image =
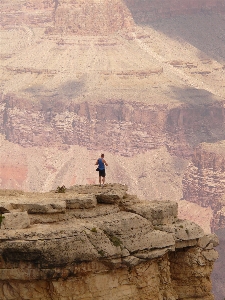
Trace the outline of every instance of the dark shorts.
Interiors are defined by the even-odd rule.
[[[99,170],[99,177],[105,177],[106,176],[105,169],[101,170]]]

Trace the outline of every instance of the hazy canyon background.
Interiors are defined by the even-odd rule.
[[[10,0],[2,0],[0,4],[0,70],[1,74],[0,89],[0,189],[21,189],[27,191],[49,191],[60,185],[91,184],[98,182],[94,164],[102,151],[109,165],[107,169],[107,181],[128,184],[130,193],[137,194],[141,199],[154,200],[178,200],[180,216],[194,221],[202,226],[206,232],[214,231],[218,233],[221,242],[218,248],[221,258],[217,261],[213,277],[213,289],[218,300],[225,296],[224,254],[225,248],[224,232],[225,222],[225,31],[225,3],[221,0],[152,0]]]

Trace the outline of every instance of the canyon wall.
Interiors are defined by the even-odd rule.
[[[146,199],[167,199],[173,195],[179,200],[182,196],[181,179],[186,163],[185,159],[190,159],[199,143],[225,140],[224,121],[224,91],[223,87],[224,69],[224,18],[225,4],[221,0],[215,1],[133,1],[105,0],[100,1],[2,0],[0,4],[1,66],[0,132],[6,140],[1,145],[8,144],[1,153],[0,175],[1,187],[45,191],[62,184],[70,185],[83,182],[94,183],[97,175],[90,172],[90,163],[103,148],[110,160],[110,174],[107,178],[108,182],[132,182],[132,191],[136,191]],[[105,290],[101,288],[102,275],[106,276],[114,263],[111,259],[98,263],[95,269],[90,261],[79,269],[79,260],[74,262],[72,268],[59,265],[52,267],[59,257],[51,264],[47,257],[54,256],[54,252],[48,252],[41,243],[49,240],[39,232],[37,238],[32,232],[30,240],[23,236],[27,248],[16,242],[15,248],[21,255],[13,260],[14,252],[8,251],[15,239],[10,235],[3,251],[3,271],[5,278],[1,283],[2,298],[59,298],[67,293],[62,278],[66,277],[68,290],[78,282],[77,289],[83,292],[94,286],[95,293],[84,297],[104,297],[110,293],[111,286],[107,286]],[[151,261],[144,261],[139,270],[135,265],[130,273],[130,261],[123,260],[114,268],[115,275],[109,276],[115,293],[112,297],[118,299],[116,288],[128,297],[136,297],[140,289],[142,297],[153,297],[172,299],[192,298],[196,295],[203,299],[211,299],[209,277],[213,259],[209,259],[213,242],[208,237],[205,246],[196,239],[173,252],[172,250]],[[211,225],[212,231],[224,226],[223,173],[223,158],[207,150],[203,156],[195,155],[184,177],[184,199],[205,207],[210,206],[214,213],[214,221]],[[56,212],[55,202],[46,207],[31,208],[25,218],[31,225],[48,222],[68,220],[68,211]],[[136,274],[151,265],[157,274],[157,282],[150,287],[137,281]],[[161,27],[136,26],[172,17],[175,23],[166,23]],[[188,205],[182,204],[188,213],[184,216],[190,217],[193,207],[201,214],[204,210]],[[211,155],[217,160],[216,167],[206,165]],[[94,262],[102,256],[105,246],[97,255],[94,250]],[[123,283],[123,274],[131,276],[128,285]],[[182,223],[169,230],[173,232],[185,227]],[[148,281],[155,282],[151,272],[146,275]],[[27,206],[26,202],[19,212],[24,213]],[[84,165],[80,163],[84,156],[88,158]],[[83,274],[87,275],[87,281],[82,283]],[[25,251],[29,262],[23,260]],[[27,280],[34,273],[33,282]],[[186,18],[174,18],[186,14]],[[34,243],[29,249],[31,239]],[[37,286],[44,287],[41,292]],[[191,273],[194,268],[196,277]],[[40,209],[43,215],[36,213]],[[165,267],[166,275],[161,271]],[[197,264],[192,263],[193,257]],[[28,288],[24,289],[25,282]]]
[[[58,101],[49,103],[47,99],[41,102],[31,103],[23,99],[19,99],[14,95],[6,95],[1,98],[0,103],[1,107],[0,132],[10,141],[21,145],[25,147],[32,146],[46,146],[62,144],[83,146],[88,148],[96,150],[100,148],[104,145],[105,150],[114,153],[118,153],[125,156],[131,156],[141,152],[145,152],[151,149],[157,149],[164,145],[168,148],[169,152],[179,156],[188,157],[192,154],[194,149],[200,142],[205,141],[209,142],[218,140],[225,139],[224,126],[224,111],[223,102],[213,102],[208,105],[182,105],[176,108],[170,109],[165,105],[146,105],[138,103],[128,103],[124,101],[105,101],[98,104],[89,102],[78,103]]]
[[[204,143],[197,148],[193,157],[192,161],[187,169],[183,179],[183,191],[184,199],[198,204],[204,207],[211,207],[214,213],[213,220],[212,218],[211,225],[212,231],[225,227],[225,201],[224,197],[225,189],[225,160],[224,141],[221,142],[209,144]]]
[[[12,1],[4,0],[0,2],[1,16],[0,25],[7,28],[7,27],[11,28],[13,26],[23,26],[27,25],[44,27],[48,24],[52,22],[53,18],[54,5],[52,0],[40,0],[36,1],[32,0],[28,1],[24,0],[16,0]]]
[[[152,1],[148,0],[123,0],[81,1],[74,1],[70,0],[64,1],[56,0],[52,1],[48,0],[24,0],[20,1],[16,0],[10,2],[7,0],[3,0],[0,5],[1,11],[1,19],[0,24],[3,26],[20,25],[25,24],[33,26],[52,26],[54,22],[57,27],[58,32],[67,32],[79,34],[109,34],[113,32],[133,26],[133,20],[139,24],[147,23],[162,19],[174,17],[181,15],[187,15],[201,12],[208,13],[212,12],[221,13],[225,13],[225,5],[223,0],[171,0],[166,2],[162,0],[156,0]],[[52,28],[50,31],[53,32]]]
[[[219,242],[215,235],[205,235],[203,230],[197,225],[189,221],[177,219],[177,202],[167,201],[141,201],[135,196],[127,195],[127,186],[115,184],[102,187],[93,185],[81,186],[74,186],[64,193],[49,192],[44,194],[7,191],[0,191],[0,208],[3,215],[0,232],[0,255],[1,261],[0,298],[4,300],[9,299],[77,299],[126,300],[130,299],[139,300],[144,298],[151,300],[179,300],[192,299],[213,300],[209,278],[215,261],[218,255],[214,248]]]

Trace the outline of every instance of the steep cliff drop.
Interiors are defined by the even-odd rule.
[[[0,4],[1,15],[0,24],[0,69],[1,73],[0,96],[0,131],[2,135],[0,151],[0,188],[25,189],[31,191],[47,191],[63,184],[96,183],[96,175],[90,166],[103,149],[110,160],[110,170],[107,175],[108,182],[118,182],[128,183],[131,191],[148,200],[153,199],[164,200],[172,198],[177,201],[182,197],[182,178],[184,173],[191,172],[191,167],[185,170],[200,142],[214,143],[225,139],[224,121],[224,85],[225,55],[224,32],[225,28],[224,9],[224,1],[185,1],[131,1],[102,1],[2,0]],[[191,203],[184,200],[181,204],[180,215],[194,219],[208,228],[212,212],[211,206],[202,208],[199,202]],[[207,195],[212,199],[211,190],[219,191],[199,180],[197,189],[203,191],[204,198],[198,193],[202,203]],[[214,212],[216,227],[224,212],[218,207],[218,215]],[[85,157],[85,163],[79,164]]]
[[[219,246],[216,247],[216,251],[217,250],[219,254],[220,260],[215,262],[215,264],[214,269],[212,273],[213,291],[217,298],[218,299],[223,299],[225,294],[225,284],[224,280],[225,260],[224,261],[225,253],[225,229],[223,228],[218,230],[217,229],[216,233],[218,236],[220,243],[219,241]],[[223,274],[223,276],[220,275]]]
[[[191,163],[189,165],[185,173],[183,180],[183,189],[184,199],[190,202],[193,202],[203,207],[210,207],[212,211],[213,215],[210,222],[212,232],[218,232],[220,240],[220,246],[217,248],[220,254],[220,258],[215,267],[212,277],[214,285],[214,292],[216,296],[216,299],[222,299],[225,294],[224,285],[225,287],[225,277],[224,266],[225,262],[224,257],[224,239],[223,235],[225,226],[225,202],[224,198],[225,190],[225,145],[224,141],[214,143],[202,143],[196,150]]]
[[[205,143],[201,144],[196,150],[191,163],[189,165],[185,173],[183,180],[183,189],[184,199],[198,204],[203,207],[211,207],[214,215],[211,221],[211,228],[213,232],[219,229],[225,227],[225,202],[224,198],[225,190],[225,144],[223,140],[221,142],[209,144]]]
[[[127,194],[127,186],[115,184],[102,188],[94,185],[74,186],[62,194],[51,192],[45,194],[10,191],[1,191],[0,196],[1,210],[5,216],[1,218],[0,245],[1,265],[0,298],[4,300],[30,299],[34,300],[43,299],[73,299],[126,300],[130,299],[134,300],[149,299],[179,300],[192,299],[213,300],[209,277],[218,254],[213,248],[218,245],[218,239],[214,234],[206,235],[200,227],[191,221],[177,219],[177,202],[167,201],[140,201],[137,197]]]

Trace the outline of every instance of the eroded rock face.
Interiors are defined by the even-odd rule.
[[[33,146],[53,146],[59,144],[77,145],[86,147],[89,149],[99,149],[101,145],[105,145],[105,150],[114,153],[119,153],[125,156],[130,156],[166,145],[169,152],[184,157],[190,157],[196,145],[203,141],[210,141],[213,139],[224,139],[224,111],[223,102],[213,102],[209,104],[201,105],[183,105],[180,107],[171,109],[164,105],[144,105],[136,102],[118,101],[113,101],[101,102],[97,104],[85,102],[78,104],[71,102],[58,101],[48,104],[49,100],[38,102],[34,105],[23,99],[19,99],[14,95],[5,95],[0,100],[2,118],[0,116],[0,131],[9,141],[26,147]],[[124,140],[127,144],[124,148]]]
[[[54,28],[51,32],[57,32],[74,34],[83,35],[105,35],[113,33],[123,29],[127,29],[131,28],[134,24],[131,14],[127,8],[121,0],[114,0],[94,1],[96,0],[86,1],[81,0],[79,1],[74,1],[68,0],[66,1],[60,1],[55,10],[54,17]]]
[[[211,207],[214,213],[214,216],[211,222],[212,231],[216,230],[225,226],[225,202],[224,198],[225,188],[225,155],[224,142],[218,142],[220,143],[208,144],[205,143],[201,145],[196,149],[195,154],[187,170],[183,180],[183,185],[184,199],[185,199],[191,202],[194,202],[204,207]]]
[[[1,272],[0,289],[0,299],[72,299],[119,299],[124,300],[133,299],[137,300],[145,298],[152,300],[161,299],[173,300],[178,299],[214,299],[211,293],[211,285],[209,278],[214,262],[217,258],[217,252],[213,249],[219,243],[214,235],[205,235],[202,229],[192,222],[177,220],[177,202],[141,201],[136,197],[127,194],[127,187],[123,185],[107,185],[103,188],[93,185],[87,186],[74,186],[65,193],[57,193],[51,192],[43,194],[19,192],[2,192],[0,196],[0,205],[5,214],[1,224],[0,235]],[[15,222],[7,229],[8,219],[22,215],[28,218],[29,222],[21,224]]]
[[[52,25],[54,21],[57,26],[59,31],[74,33],[87,34],[91,32],[100,33],[111,33],[118,30],[130,27],[133,23],[133,17],[136,23],[143,24],[160,19],[170,18],[175,16],[184,15],[202,12],[214,12],[225,13],[225,8],[224,1],[202,0],[193,1],[191,0],[185,0],[181,1],[171,0],[166,3],[164,1],[128,0],[123,1],[119,0],[103,0],[99,1],[91,0],[81,0],[77,1],[69,0],[64,1],[60,0],[14,0],[10,2],[7,0],[2,0],[0,5],[1,9],[4,13],[0,22],[3,26],[7,26],[13,23],[16,24],[28,24],[34,26],[45,24]]]

